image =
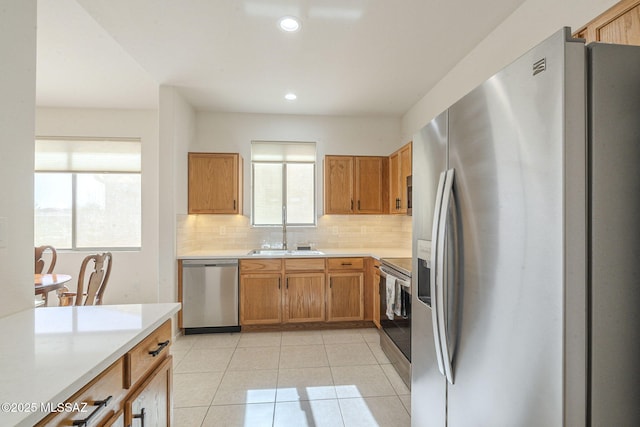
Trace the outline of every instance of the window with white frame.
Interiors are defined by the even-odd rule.
[[[285,224],[289,226],[315,226],[316,222],[315,172],[316,168],[316,142],[288,142],[252,141],[251,149],[252,169],[252,224],[256,226],[281,226]]]
[[[140,139],[108,138],[61,138],[47,137],[36,139],[34,189],[35,225],[35,246],[49,244],[59,249],[84,250],[96,249],[123,250],[137,249],[141,248],[141,143]]]

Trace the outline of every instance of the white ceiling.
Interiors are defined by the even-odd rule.
[[[108,0],[38,0],[37,106],[108,108],[157,108],[158,84],[175,85],[197,109],[230,112],[342,115],[402,115],[413,105],[498,24],[521,4],[522,0]],[[277,26],[278,18],[290,14],[301,19],[303,28],[297,33],[284,33]],[[290,90],[298,95],[296,102],[286,101],[283,97]]]

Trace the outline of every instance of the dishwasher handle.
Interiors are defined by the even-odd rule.
[[[238,259],[205,259],[207,260],[200,259],[196,260],[192,259],[186,259],[182,261],[183,267],[238,267]]]

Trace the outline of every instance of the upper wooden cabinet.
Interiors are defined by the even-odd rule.
[[[354,192],[353,188],[354,182],[354,165],[353,157],[349,156],[325,156],[324,163],[324,214],[349,214],[353,213],[353,208]]]
[[[587,43],[597,41],[616,44],[636,45],[640,45],[640,0],[623,0],[615,5],[574,33],[574,37],[584,38]]]
[[[339,156],[327,155],[324,161],[324,214],[379,214],[388,213],[388,158],[376,156]]]
[[[410,142],[392,154],[389,158],[389,212],[392,214],[407,214],[407,177],[411,176],[412,172],[412,143]]]
[[[242,185],[243,159],[238,153],[188,153],[188,213],[193,214],[235,214],[242,213]]]

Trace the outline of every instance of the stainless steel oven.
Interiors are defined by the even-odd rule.
[[[412,177],[411,175],[406,178],[407,205],[407,215],[411,216],[412,214]]]
[[[388,259],[381,259],[380,274],[381,279],[379,284],[380,302],[381,347],[405,383],[410,387],[411,334],[411,258],[390,258]]]

